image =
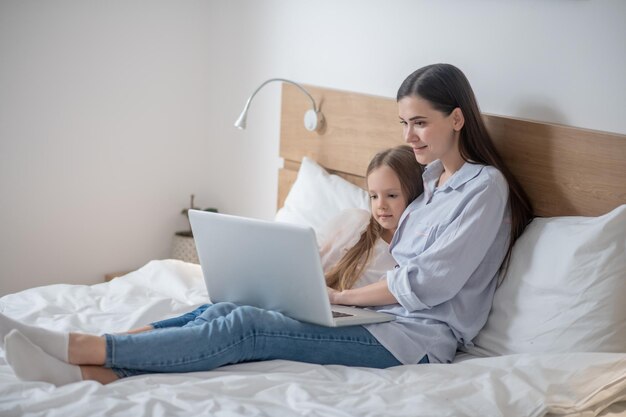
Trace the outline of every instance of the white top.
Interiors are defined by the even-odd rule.
[[[371,215],[369,211],[361,209],[347,209],[342,211],[325,226],[323,236],[327,237],[321,244],[320,253],[323,269],[325,274],[335,265],[347,251],[357,243],[369,223]],[[387,271],[393,269],[397,263],[390,253],[388,244],[380,237],[376,242],[371,256],[363,274],[355,283],[354,288],[364,286],[386,278]]]

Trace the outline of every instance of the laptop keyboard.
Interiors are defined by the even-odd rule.
[[[346,317],[352,317],[353,315],[351,314],[343,313],[335,311],[332,311],[333,318]]]

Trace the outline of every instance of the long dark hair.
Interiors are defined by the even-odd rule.
[[[383,228],[371,215],[369,224],[357,243],[345,253],[339,261],[326,275],[326,282],[329,287],[339,290],[350,289],[361,276],[370,258],[377,239],[383,234]],[[407,206],[423,192],[422,167],[418,163],[410,146],[402,145],[382,151],[376,154],[370,162],[365,176],[369,177],[370,173],[381,166],[387,166],[393,170],[399,179],[402,191],[406,199]]]
[[[451,64],[434,64],[420,68],[407,77],[399,88],[397,95],[397,101],[409,96],[416,96],[428,101],[434,109],[448,115],[457,107],[462,111],[465,121],[460,133],[459,146],[461,157],[468,162],[494,166],[503,174],[508,183],[509,189],[509,204],[511,212],[511,235],[506,255],[503,262],[505,269],[510,257],[513,245],[533,217],[533,210],[527,194],[505,164],[496,149],[483,121],[474,93],[467,79],[461,70]]]

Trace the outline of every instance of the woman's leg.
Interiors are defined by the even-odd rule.
[[[152,326],[154,325],[148,325],[138,328],[132,329],[122,333],[123,334],[134,334],[141,333],[154,330],[156,328]]]
[[[106,357],[106,340],[104,336],[97,336],[79,333],[69,333],[68,362],[75,365],[104,365]],[[200,321],[203,322],[217,318],[230,311],[230,308],[224,309],[223,305],[217,308],[213,308],[205,313],[208,307],[213,307],[212,305],[206,304],[192,311],[181,316],[168,319],[153,324],[144,328],[135,329],[120,335],[131,335],[144,333],[145,331],[172,327],[177,328],[194,321],[204,313],[204,318]],[[170,324],[163,327],[158,327],[164,325],[161,323]],[[178,327],[172,323],[182,324]],[[234,307],[236,305],[230,304]]]
[[[13,330],[6,337],[6,346],[5,359],[19,379],[30,381],[43,381],[58,385],[63,385],[84,380],[94,380],[104,384],[112,382],[120,378],[112,370],[99,366],[78,366],[69,364],[50,355],[29,339],[18,330]],[[82,336],[72,336],[72,340],[82,343]],[[87,350],[93,346],[84,346]],[[93,337],[97,340],[103,338]]]
[[[330,328],[304,323],[291,319],[279,313],[246,306],[238,306],[228,303],[222,303],[211,307],[192,322],[181,328],[169,328],[131,335],[107,335],[103,337],[77,334],[70,334],[70,361],[80,366],[66,365],[69,373],[74,368],[80,369],[81,378],[107,383],[122,377],[148,373],[185,372],[205,371],[229,364],[251,361],[282,359],[321,364],[335,364],[381,368],[401,365],[363,326]],[[56,384],[65,379],[74,380],[62,370],[51,369]],[[46,360],[39,368],[44,369],[50,361]],[[31,371],[25,362],[20,368]],[[107,369],[97,366],[104,364]]]
[[[104,365],[106,357],[106,341],[105,336],[100,336],[77,333],[69,333],[68,360],[69,363],[77,365]],[[238,306],[232,304],[223,303],[216,305],[204,305],[191,312],[181,316],[154,323],[155,324],[162,323],[171,324],[163,327],[158,327],[146,326],[146,330],[152,330],[172,328],[180,328],[187,324],[192,323],[200,316],[203,318],[198,323],[203,323],[225,315]],[[138,335],[145,332],[140,328],[116,335]],[[173,323],[177,323],[182,324],[179,326],[173,325]]]
[[[98,336],[75,333],[69,333],[68,359],[68,363],[76,365],[102,365],[105,363],[106,355],[106,344],[104,336]]]
[[[77,360],[88,360],[90,364],[94,359],[84,359],[81,355],[81,350],[74,349],[74,358],[70,357],[69,353],[70,347],[70,338],[74,337],[74,346],[76,346],[76,337],[81,341],[88,335],[75,333],[69,334],[65,332],[50,330],[36,326],[28,325],[14,320],[7,316],[0,314],[0,347],[4,347],[4,340],[11,330],[17,330],[38,346],[42,348],[45,352],[63,361],[75,364]],[[126,334],[135,334],[153,330],[157,328],[174,327],[181,327],[189,322],[194,320],[206,310],[211,305],[205,304],[188,313],[181,316],[156,322],[146,326],[127,331]]]
[[[143,331],[156,329],[160,328],[175,327],[181,327],[188,323],[193,321],[199,316],[205,312],[211,305],[209,304],[205,304],[200,306],[192,311],[179,316],[155,322],[152,323],[144,328],[129,331],[128,333],[140,333],[142,329],[144,329]]]
[[[5,337],[13,330],[17,330],[22,334],[49,354],[63,361],[67,361],[68,357],[68,333],[53,330],[49,330],[41,327],[30,325],[14,320],[7,316],[0,314],[0,347],[4,347]]]
[[[5,338],[5,359],[17,377],[22,380],[31,381],[42,381],[58,385],[64,385],[82,380],[81,371],[79,366],[69,364],[45,352],[41,347],[34,343],[17,329],[13,329]]]
[[[283,359],[322,364],[336,364],[382,368],[401,365],[363,326],[331,328],[304,323],[289,318],[279,313],[246,306],[238,306],[228,303],[221,303],[213,306],[195,320],[180,328],[168,328],[158,331],[129,335],[106,335],[106,353],[105,366],[113,369],[120,377],[144,373],[189,372],[210,370],[224,365],[249,361]],[[97,357],[81,356],[85,360],[97,359],[97,365],[102,359],[102,340],[90,348],[98,352]]]
[[[141,333],[154,330],[159,328],[174,327],[181,327],[189,322],[194,320],[208,308],[210,304],[204,304],[192,311],[179,316],[155,322],[148,325],[142,327],[129,330],[122,334],[134,334]]]
[[[84,366],[80,366],[81,374],[83,380],[91,380],[99,382],[102,384],[107,384],[115,381],[119,379],[116,373],[110,369],[99,366],[91,366],[88,365]]]

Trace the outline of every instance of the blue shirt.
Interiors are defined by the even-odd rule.
[[[491,307],[499,269],[508,249],[511,225],[508,203],[508,185],[503,175],[495,167],[466,163],[438,189],[435,185],[443,171],[443,164],[438,159],[427,166],[423,174],[424,192],[404,210],[389,249],[399,265],[387,273],[388,288],[400,304],[376,307],[376,310],[396,315],[397,319],[392,322],[364,326],[372,335],[403,364],[418,363],[426,353],[431,362],[447,363],[453,361],[458,346],[471,346],[471,341],[485,324]]]

